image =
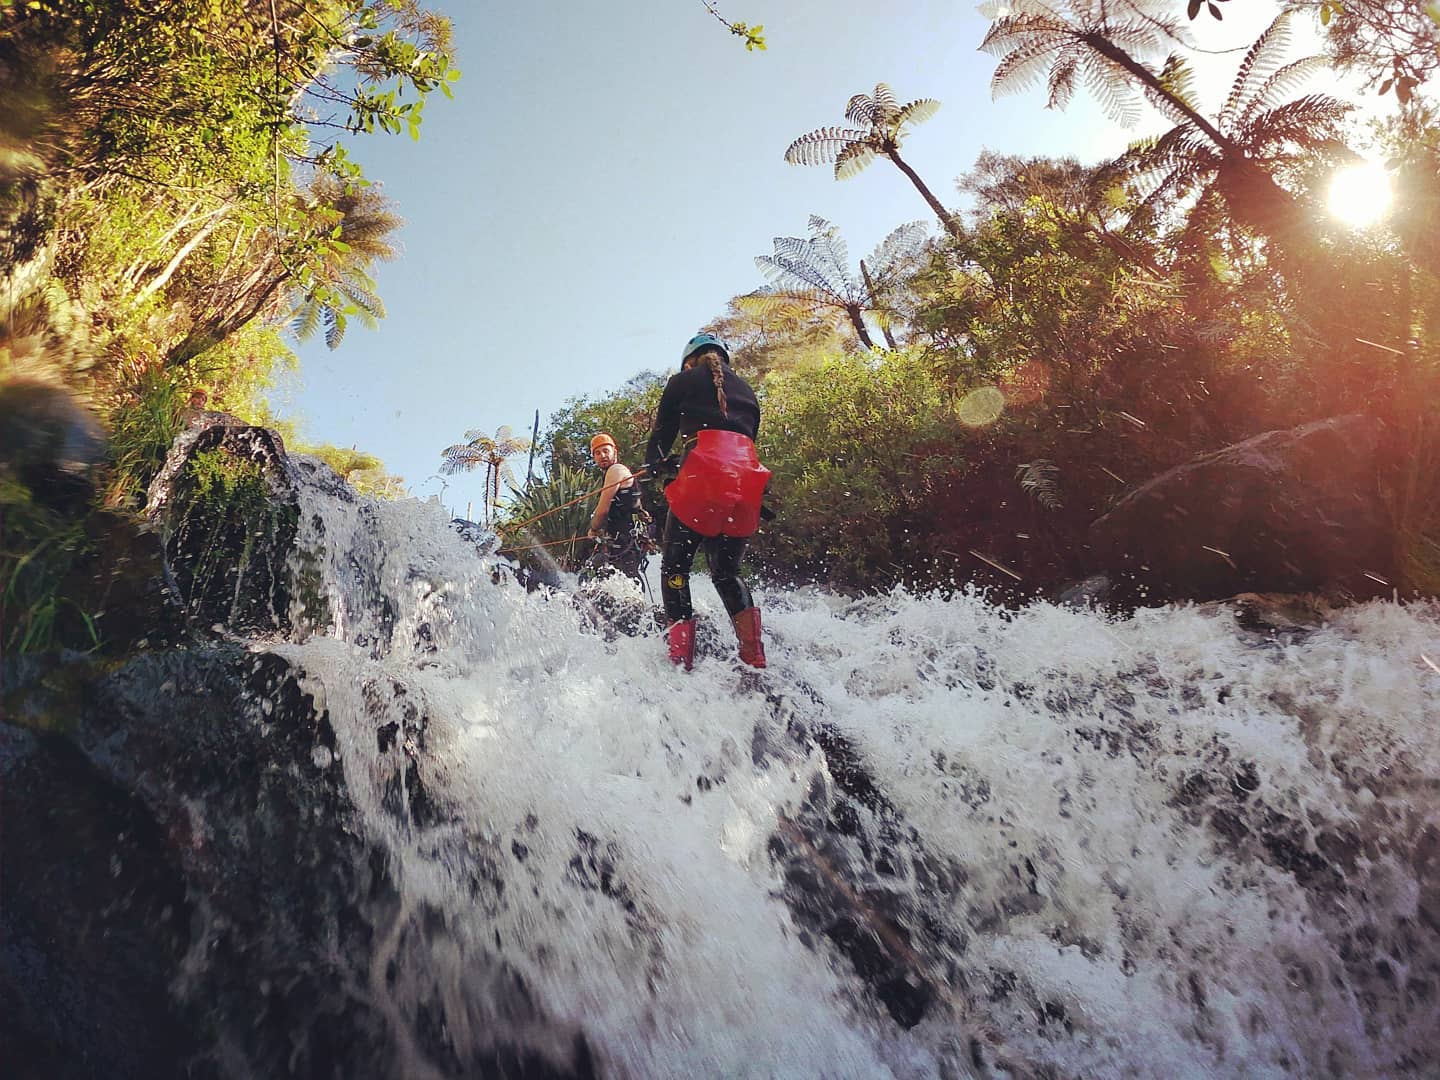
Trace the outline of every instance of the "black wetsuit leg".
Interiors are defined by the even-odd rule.
[[[729,615],[733,616],[754,605],[748,585],[739,577],[740,564],[748,545],[748,538],[723,536],[708,539],[705,543],[705,548],[713,583]]]
[[[696,551],[704,538],[675,517],[674,513],[668,513],[662,539],[661,584],[662,601],[667,619],[673,622],[688,620],[694,616],[689,585],[689,576]]]
[[[705,546],[713,582],[729,614],[733,616],[753,605],[750,591],[739,575],[740,563],[748,544],[747,538],[719,536],[707,539],[678,520],[672,513],[668,515],[664,531],[661,571],[662,597],[667,618],[673,622],[693,618],[689,578],[695,554],[702,542]]]

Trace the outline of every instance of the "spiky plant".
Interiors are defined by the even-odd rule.
[[[553,464],[546,477],[531,484],[503,505],[503,519],[497,521],[496,528],[502,543],[500,550],[513,556],[524,565],[543,563],[548,555],[564,569],[573,570],[579,565],[581,545],[587,531],[593,500],[585,497],[593,491],[593,480],[586,472],[557,462]]]
[[[1192,171],[1197,178],[1213,177],[1216,189],[1237,221],[1293,249],[1303,241],[1304,216],[1294,196],[1277,184],[1273,174],[1278,148],[1329,145],[1346,106],[1319,95],[1267,109],[1307,71],[1312,60],[1280,66],[1277,59],[1285,40],[1288,13],[1282,13],[1247,53],[1218,124],[1204,117],[1194,100],[1190,68],[1178,55],[1169,54],[1158,72],[1149,65],[1172,41],[1187,42],[1184,28],[1166,13],[1139,2],[1113,3],[1108,0],[1068,0],[1052,5],[1039,0],[1014,0],[1010,4],[987,3],[981,11],[994,20],[981,48],[1001,57],[991,81],[995,94],[1024,89],[1046,77],[1049,107],[1064,108],[1083,78],[1111,117],[1127,125],[1138,119],[1141,95],[1177,126],[1128,162],[1134,168],[1179,169],[1173,185]]]
[[[926,237],[923,222],[913,222],[896,228],[877,248],[868,265],[861,260],[859,281],[850,273],[847,247],[837,228],[815,214],[809,220],[809,238],[775,237],[773,255],[757,256],[755,262],[772,284],[772,288],[752,295],[754,304],[794,305],[815,314],[843,315],[849,321],[862,345],[868,349],[874,347],[863,318],[865,311],[888,312],[887,298],[905,264],[918,252]],[[887,317],[881,320],[889,348],[895,348]]]
[[[486,499],[482,507],[486,523],[490,520],[499,501],[501,480],[505,480],[514,486],[513,476],[510,472],[507,459],[514,454],[529,448],[529,439],[516,436],[508,425],[502,425],[492,437],[477,429],[465,432],[465,442],[447,447],[442,452],[441,473],[449,475],[483,466],[485,470]]]
[[[855,94],[847,103],[845,117],[855,128],[827,127],[814,130],[794,140],[785,152],[784,159],[791,164],[817,165],[833,163],[836,180],[855,176],[879,156],[886,156],[906,175],[935,213],[946,230],[959,237],[959,223],[934,195],[911,166],[900,157],[899,149],[909,127],[929,119],[941,105],[935,99],[919,99],[900,106],[888,84],[878,83],[873,95]]]
[[[288,321],[298,340],[307,340],[323,327],[325,342],[330,349],[336,349],[343,338],[349,318],[354,317],[371,330],[386,313],[368,270],[376,261],[390,261],[398,254],[391,237],[402,221],[376,187],[349,187],[329,174],[320,174],[312,184],[308,197],[323,219],[333,220],[338,233],[327,255],[315,268],[308,288],[297,300]]]

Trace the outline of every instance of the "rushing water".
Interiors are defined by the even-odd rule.
[[[416,1024],[440,1025],[458,1060],[494,1039],[527,1046],[570,1068],[580,1036],[603,1076],[1431,1076],[1440,1055],[1440,647],[1440,607],[1375,603],[1342,611],[1314,630],[1247,632],[1227,606],[1152,609],[1125,619],[1041,604],[1009,614],[970,596],[846,599],[818,591],[760,591],[771,668],[760,677],[740,669],[723,611],[704,577],[696,577],[703,652],[689,675],[666,662],[660,630],[620,635],[568,593],[526,593],[452,531],[437,504],[354,502],[305,486],[306,543],[318,550],[331,624],[303,643],[278,646],[331,716],[347,781],[393,865],[408,911],[427,911],[434,930],[423,943],[377,940],[368,992],[392,1018],[406,1076],[442,1075],[446,1065],[417,1049]],[[398,799],[382,756],[403,750],[415,761]]]

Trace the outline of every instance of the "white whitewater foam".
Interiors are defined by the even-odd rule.
[[[1314,633],[1266,638],[1240,630],[1226,607],[1160,608],[1122,619],[1042,604],[1007,614],[973,596],[842,599],[817,590],[758,592],[769,635],[768,694],[747,690],[718,600],[703,577],[694,580],[697,609],[725,632],[726,656],[702,656],[688,676],[667,663],[660,634],[607,637],[566,593],[525,593],[452,531],[438,503],[356,501],[306,488],[304,541],[319,558],[331,623],[305,643],[278,646],[331,716],[344,770],[373,837],[386,846],[409,905],[444,913],[428,976],[442,985],[447,1029],[460,1054],[493,1038],[524,1039],[567,1061],[567,1032],[583,1031],[606,1076],[926,1076],[948,1075],[1178,1076],[1422,1075],[1440,1055],[1440,952],[1432,919],[1440,912],[1440,677],[1422,658],[1440,656],[1440,607],[1375,603],[1346,610]],[[803,929],[771,845],[800,814],[817,778],[835,794],[824,753],[786,735],[787,720],[826,725],[851,745],[895,813],[893,873],[816,864],[858,896],[876,887],[938,917],[962,944],[941,949],[921,934],[899,953],[937,993],[921,1021],[907,1030],[895,1022],[840,949]],[[377,752],[376,730],[390,721],[424,741],[415,765],[440,822],[417,821],[385,803],[395,755]],[[476,975],[500,962],[517,974],[554,1030],[518,1030],[501,985]],[[400,1026],[414,1006],[376,975]],[[940,888],[920,864],[958,868]],[[884,833],[876,814],[860,811],[871,837]]]

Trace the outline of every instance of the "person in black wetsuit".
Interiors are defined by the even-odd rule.
[[[760,613],[738,571],[749,539],[758,527],[762,497],[770,474],[759,462],[754,443],[759,428],[760,410],[753,388],[731,369],[725,345],[712,334],[700,334],[688,341],[682,353],[681,371],[670,378],[662,395],[647,448],[646,465],[652,476],[658,474],[678,434],[686,441],[684,460],[675,479],[664,489],[669,508],[662,539],[662,598],[669,626],[668,641],[670,660],[688,670],[693,666],[695,625],[688,578],[697,549],[704,543],[713,582],[734,624],[742,662],[758,668],[766,667]]]
[[[616,569],[637,580],[643,580],[643,570],[648,554],[642,533],[637,531],[637,523],[648,522],[649,516],[641,507],[639,482],[626,466],[618,462],[618,448],[609,433],[599,433],[591,441],[591,454],[595,464],[604,471],[604,480],[599,499],[590,521],[588,536],[596,542],[596,548],[582,569],[581,578],[597,576],[603,570]]]

